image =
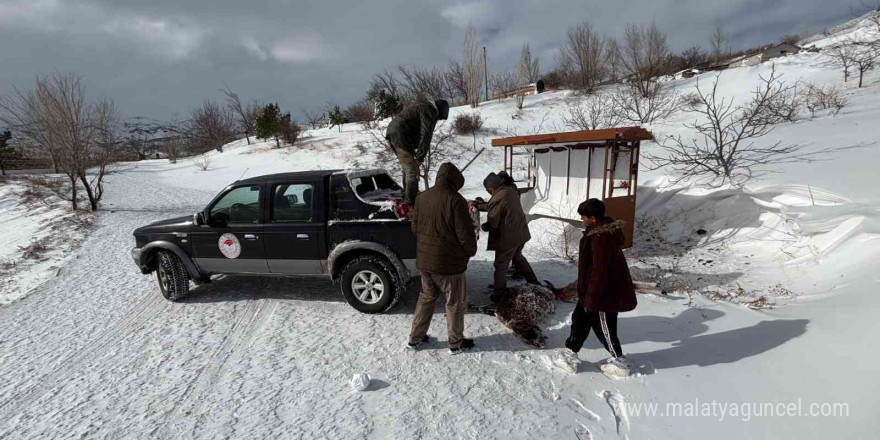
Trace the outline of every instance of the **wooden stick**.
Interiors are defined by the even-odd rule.
[[[485,147],[482,147],[477,153],[460,171],[463,172],[480,156],[485,149]],[[506,154],[506,149],[505,152]]]

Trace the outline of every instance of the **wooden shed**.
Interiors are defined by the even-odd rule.
[[[631,246],[635,216],[640,141],[653,139],[651,132],[638,127],[622,127],[600,130],[553,133],[492,139],[492,146],[504,148],[504,169],[514,178],[522,193],[523,207],[531,218],[550,218],[569,222],[581,220],[576,211],[579,204],[590,197],[605,201],[607,215],[626,221],[626,247]]]

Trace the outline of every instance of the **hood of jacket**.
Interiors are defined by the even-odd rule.
[[[460,170],[453,164],[448,162],[441,165],[437,173],[435,180],[435,185],[447,188],[453,191],[458,191],[463,187],[465,179]]]
[[[586,229],[584,235],[586,237],[592,236],[596,234],[607,233],[613,234],[616,238],[620,238],[617,236],[622,236],[623,227],[625,226],[625,222],[620,219],[615,220],[607,216],[597,221],[596,225]],[[621,234],[616,234],[617,230],[621,232]],[[623,245],[621,241],[620,245]]]

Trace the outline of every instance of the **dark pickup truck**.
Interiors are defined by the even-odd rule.
[[[217,195],[204,210],[193,215],[161,221],[134,230],[136,245],[131,254],[144,275],[156,271],[161,294],[173,302],[188,294],[190,280],[198,284],[210,282],[212,274],[240,274],[278,276],[326,276],[339,285],[347,302],[361,312],[378,313],[390,309],[405,290],[415,272],[416,242],[410,223],[400,212],[401,188],[385,170],[349,171],[331,170],[267,175],[234,182]]]

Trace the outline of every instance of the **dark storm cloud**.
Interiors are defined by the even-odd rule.
[[[84,75],[92,93],[113,97],[125,114],[167,118],[208,98],[218,98],[217,90],[224,81],[245,98],[279,102],[282,107],[297,114],[300,107],[315,109],[330,101],[349,103],[361,97],[372,74],[397,65],[443,65],[449,57],[459,57],[463,30],[472,22],[489,50],[490,70],[513,67],[523,42],[528,41],[546,69],[553,64],[557,48],[568,26],[586,20],[606,36],[619,36],[627,22],[655,22],[668,33],[670,43],[676,51],[695,44],[706,46],[715,19],[721,21],[734,49],[775,41],[782,35],[808,29],[815,31],[849,17],[849,7],[824,0],[652,0],[599,2],[579,0],[514,1],[494,0],[455,2],[432,0],[375,0],[366,2],[253,0],[150,0],[0,0],[0,93],[7,93],[13,84],[29,88],[35,74],[71,70]]]

